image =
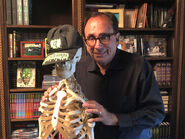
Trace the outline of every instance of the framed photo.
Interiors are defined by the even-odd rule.
[[[165,36],[144,36],[143,39],[143,54],[146,56],[167,56],[167,40]]]
[[[36,63],[31,61],[20,61],[22,62],[18,62],[17,69],[17,87],[35,87],[36,77]]]
[[[44,57],[44,42],[42,41],[21,41],[20,43],[21,57],[35,57],[40,58]]]
[[[118,27],[120,28],[124,28],[124,8],[119,8],[121,9],[98,9],[98,12],[108,12],[115,13],[113,14],[117,17],[119,25],[118,23]]]

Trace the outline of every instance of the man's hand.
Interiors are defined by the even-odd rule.
[[[90,113],[96,114],[99,115],[98,117],[89,119],[88,122],[101,122],[106,125],[116,125],[118,124],[118,120],[117,116],[113,113],[108,112],[102,105],[93,100],[89,101],[86,101],[85,104],[84,102],[82,106],[85,108],[85,112]]]

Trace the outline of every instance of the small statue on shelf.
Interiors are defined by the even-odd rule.
[[[52,139],[58,133],[60,133],[64,139],[72,139],[76,138],[81,139],[83,138],[88,139],[94,139],[94,129],[95,123],[87,123],[88,118],[92,116],[92,115],[87,114],[82,106],[83,103],[87,100],[82,92],[80,85],[77,82],[73,74],[75,72],[76,64],[80,59],[82,54],[82,50],[83,42],[81,37],[74,27],[70,25],[64,25],[62,26],[58,26],[50,30],[47,37],[49,45],[47,58],[43,61],[43,65],[55,64],[56,73],[58,77],[62,78],[59,84],[47,89],[41,102],[39,110],[42,114],[40,115],[39,122],[39,139],[47,139],[49,135]]]

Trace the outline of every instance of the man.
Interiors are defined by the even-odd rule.
[[[143,57],[128,53],[117,49],[119,37],[120,35],[118,31],[118,22],[115,16],[110,13],[96,13],[87,19],[84,26],[84,40],[88,54],[87,56],[83,57],[77,65],[76,74],[76,79],[81,86],[84,94],[90,100],[83,104],[83,106],[86,110],[87,113],[93,113],[98,115],[97,117],[89,119],[89,122],[96,122],[95,131],[95,139],[148,139],[151,137],[150,128],[159,125],[164,118],[164,108],[160,93],[151,67],[147,61]]]

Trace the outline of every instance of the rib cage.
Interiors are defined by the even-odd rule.
[[[54,137],[56,133],[60,133],[64,139],[94,139],[94,129],[95,123],[88,123],[87,120],[90,115],[87,114],[82,106],[83,103],[87,100],[83,94],[80,86],[76,81],[76,80],[73,75],[70,78],[62,80],[57,87],[53,88],[49,94],[49,96],[48,100],[43,103],[43,102],[40,103],[40,107],[39,109],[42,113],[39,119],[39,137],[42,139],[46,139],[51,134],[53,138]]]

